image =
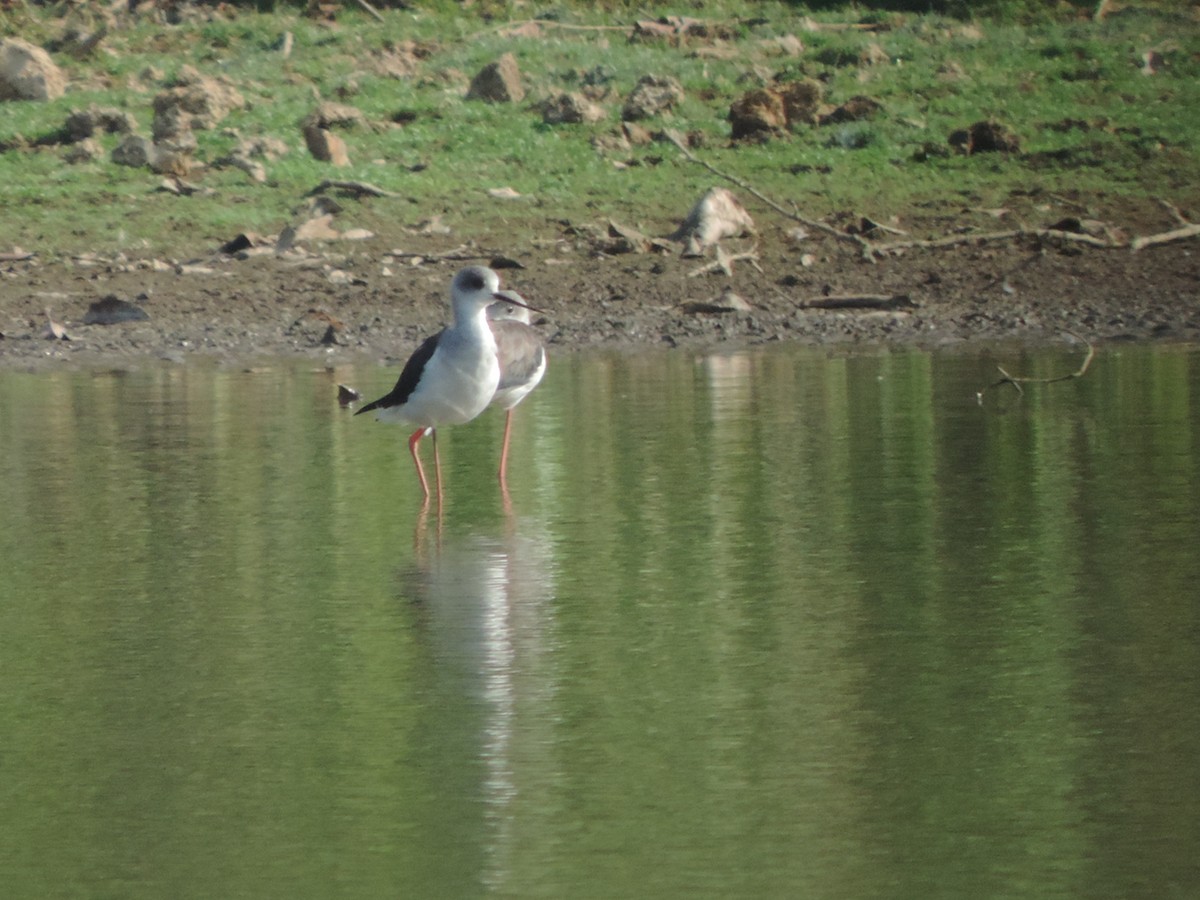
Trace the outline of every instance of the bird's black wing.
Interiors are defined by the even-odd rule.
[[[376,409],[386,409],[404,404],[415,389],[428,362],[433,355],[443,332],[438,332],[425,340],[412,355],[406,364],[396,384],[388,394],[364,406],[355,412],[355,416]]]

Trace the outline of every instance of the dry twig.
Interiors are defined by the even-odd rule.
[[[370,15],[377,21],[381,23],[385,21],[382,15],[372,6],[365,0],[356,0],[358,6]]]
[[[844,295],[831,295],[802,302],[799,308],[806,309],[842,310],[846,309],[891,310],[917,307],[908,294],[846,294]]]
[[[696,156],[688,149],[679,135],[675,131],[667,130],[663,133],[688,161],[698,164],[719,177],[726,180],[755,197],[780,214],[813,229],[829,235],[838,239],[856,244],[862,252],[865,258],[874,262],[870,242],[857,235],[851,235],[820,221],[805,218],[795,211],[787,209],[738,177],[728,174]]]

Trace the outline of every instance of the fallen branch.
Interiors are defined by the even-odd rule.
[[[1108,249],[1121,248],[1124,244],[1087,234],[1051,229],[1034,229],[1020,228],[997,232],[970,232],[933,239],[921,240],[898,241],[885,244],[872,244],[870,248],[874,253],[882,255],[909,249],[935,249],[966,244],[972,244],[1011,240],[1020,237],[1032,237],[1082,243],[1099,248]]]
[[[1063,375],[1047,378],[1038,378],[1012,375],[1001,366],[996,366],[1003,377],[994,383],[977,392],[976,396],[978,404],[982,407],[984,395],[987,391],[1007,384],[1012,386],[1020,396],[1024,394],[1021,384],[1051,384],[1073,379],[1081,378],[1087,371],[1095,355],[1094,346],[1084,338],[1070,331],[1065,331],[1074,339],[1086,345],[1087,353],[1081,365],[1076,371]]]
[[[810,309],[839,310],[846,309],[889,310],[904,308],[916,308],[917,304],[906,294],[887,295],[873,294],[850,294],[846,295],[832,295],[801,302],[799,309]]]
[[[874,263],[877,257],[910,249],[936,249],[962,245],[1006,241],[1016,238],[1029,237],[1078,243],[1101,249],[1129,249],[1134,252],[1149,246],[1200,236],[1200,224],[1191,223],[1171,204],[1161,201],[1182,225],[1168,232],[1140,237],[1128,242],[1096,235],[1052,228],[1020,228],[997,232],[967,233],[923,240],[918,239],[885,243],[873,243],[860,235],[847,233],[826,223],[804,217],[794,210],[789,210],[742,179],[723,171],[692,153],[679,134],[667,129],[663,134],[687,160],[700,166],[756,198],[778,213],[809,228],[857,246],[865,260]],[[873,223],[882,230],[892,231],[896,230]]]
[[[396,193],[391,192],[366,182],[335,180],[325,179],[304,196],[313,196],[324,192],[330,189],[336,189],[350,192],[360,196],[371,196],[392,198],[402,196]]]
[[[807,227],[829,235],[839,240],[851,242],[859,247],[865,259],[874,262],[870,242],[857,235],[848,234],[823,222],[806,218],[794,211],[790,211],[741,179],[722,171],[706,161],[694,155],[686,146],[679,135],[671,130],[665,130],[664,135],[680,152],[687,160],[703,167],[717,176],[731,183],[755,197],[780,214]]]
[[[397,250],[389,251],[386,255],[398,259],[407,259],[437,261],[456,261],[491,260],[495,258],[496,254],[474,250],[465,244],[440,254],[433,253],[409,252]]]
[[[1200,224],[1190,224],[1167,232],[1136,238],[1130,244],[1131,251],[1136,252],[1146,247],[1194,237],[1200,236]]]

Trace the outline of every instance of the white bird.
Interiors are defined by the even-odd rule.
[[[530,308],[517,292],[505,290],[497,293],[497,300],[487,307],[487,314],[497,346],[501,375],[492,403],[506,410],[504,433],[498,474],[501,485],[506,487],[506,473],[513,408],[538,386],[546,372],[547,359],[541,335],[530,325]]]
[[[405,422],[419,426],[409,438],[409,447],[427,503],[430,493],[418,452],[419,441],[427,432],[433,436],[438,495],[441,501],[441,477],[436,432],[437,426],[466,423],[477,416],[493,401],[501,376],[496,340],[487,320],[487,306],[498,299],[519,305],[523,303],[498,296],[499,276],[491,269],[481,266],[469,266],[456,273],[451,286],[453,324],[425,340],[408,360],[395,386],[387,395],[364,406],[355,415],[377,409],[377,420],[387,422]]]

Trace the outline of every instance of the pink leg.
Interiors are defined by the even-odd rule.
[[[409,442],[409,447],[423,491],[426,502],[428,501],[430,494],[418,451],[419,442],[426,432],[426,428],[422,427],[414,432],[410,437]]]
[[[440,457],[438,451],[436,428],[431,428],[435,457],[435,472],[438,502],[440,508],[443,499]]]
[[[511,424],[513,409],[509,408],[506,412],[505,426],[504,430],[499,472],[499,480],[502,486],[506,486],[506,474]]]

